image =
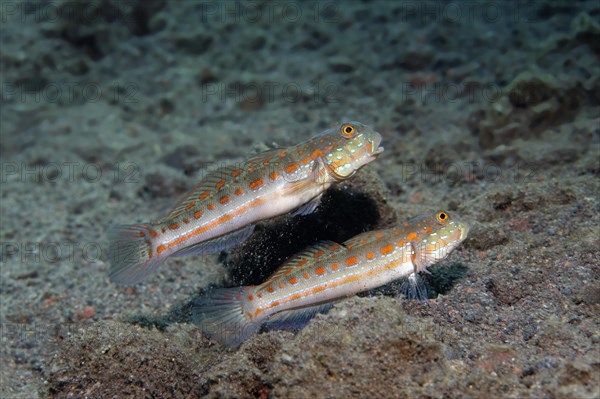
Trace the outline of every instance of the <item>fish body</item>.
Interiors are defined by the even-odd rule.
[[[322,242],[290,258],[267,280],[261,285],[235,288],[217,289],[196,300],[193,309],[193,319],[207,335],[226,345],[237,346],[264,325],[274,328],[305,321],[338,299],[381,286],[397,279],[413,276],[420,272],[426,271],[427,267],[443,259],[466,238],[469,228],[456,214],[442,211],[434,214],[418,217],[393,228],[363,233],[341,244]]]
[[[129,284],[139,282],[168,257],[216,252],[237,245],[249,237],[256,222],[287,213],[295,209],[297,214],[308,214],[316,208],[322,194],[334,183],[351,177],[362,167],[375,159],[384,149],[380,147],[381,135],[365,125],[355,122],[341,124],[295,146],[267,151],[240,164],[222,167],[210,172],[173,210],[156,222],[129,226],[120,226],[111,233],[109,254],[111,263],[110,276],[113,282]]]

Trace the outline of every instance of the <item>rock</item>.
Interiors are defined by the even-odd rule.
[[[465,243],[465,246],[474,248],[481,251],[484,251],[496,246],[505,244],[509,241],[508,237],[502,228],[499,227],[483,226],[474,229]]]
[[[145,177],[145,185],[139,190],[139,195],[144,196],[150,196],[151,198],[170,197],[180,195],[187,191],[187,184],[181,179],[158,172],[154,172],[152,173],[148,173]]]
[[[193,147],[187,146],[182,146],[175,149],[175,150],[161,158],[161,161],[168,166],[174,169],[182,171],[186,170],[185,166],[187,165],[189,159],[193,158],[199,154],[197,150]]]
[[[507,88],[510,103],[515,107],[524,108],[528,108],[548,100],[557,95],[556,84],[553,78],[548,75],[540,73],[524,72],[516,77]]]
[[[479,145],[483,148],[488,149],[492,149],[504,143],[508,143],[517,138],[527,138],[530,134],[526,127],[520,123],[514,122],[500,128],[495,128],[496,125],[490,121],[481,121],[479,128]]]
[[[586,12],[581,12],[572,22],[571,27],[574,32],[575,38],[580,41],[586,43],[596,52],[600,51],[600,24]]]
[[[416,51],[410,51],[403,54],[399,63],[400,67],[412,72],[425,70],[430,66],[434,59],[434,57],[432,53],[428,51],[422,50]]]
[[[328,61],[328,65],[331,70],[336,73],[348,73],[353,72],[355,68],[354,61],[348,58],[344,57],[333,57]]]
[[[207,341],[193,331],[179,331],[169,334],[116,322],[100,322],[92,327],[83,328],[69,337],[63,345],[54,365],[48,386],[48,397],[65,397],[66,395],[98,397],[132,396],[137,397],[149,396],[162,397],[201,397],[206,390],[190,370],[191,365],[212,365],[215,353],[196,356]],[[189,355],[195,356],[194,361]]]
[[[206,35],[203,33],[199,33],[191,35],[176,37],[174,40],[176,46],[183,51],[193,55],[202,55],[209,49],[212,44],[214,40],[211,36]]]

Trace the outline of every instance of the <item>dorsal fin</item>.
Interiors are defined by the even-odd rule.
[[[304,265],[313,265],[317,261],[321,261],[336,253],[341,250],[345,250],[344,247],[332,241],[321,241],[316,244],[307,248],[301,252],[295,255],[282,264],[278,270],[267,280],[270,281],[274,281],[285,275],[289,274],[295,270],[308,266]]]
[[[273,149],[261,153],[243,162],[218,168],[208,172],[196,187],[184,196],[176,206],[164,217],[158,222],[169,222],[183,214],[186,214],[190,208],[197,204],[202,202],[207,198],[216,193],[221,191],[219,186],[226,188],[228,184],[234,181],[239,181],[251,173],[255,173],[265,166],[262,162],[272,159],[280,154],[283,149]]]
[[[268,160],[270,161],[279,158],[279,154],[285,154],[285,148],[273,148],[275,149],[270,149],[263,152],[257,154],[245,161],[244,164],[247,168],[254,169],[264,166],[263,162]]]
[[[376,241],[384,238],[390,234],[384,230],[377,230],[373,231],[364,232],[344,242],[343,246],[349,249],[359,245],[365,245]]]
[[[232,165],[228,166],[222,167],[209,172],[193,190],[186,194],[180,202],[165,216],[158,222],[169,222],[183,214],[186,214],[190,209],[215,193],[218,192],[217,185],[224,181],[223,185],[237,178],[236,171],[241,175],[245,171],[243,165]]]

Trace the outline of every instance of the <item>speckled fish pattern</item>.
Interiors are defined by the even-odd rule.
[[[349,122],[340,124],[302,143],[288,148],[271,150],[253,157],[242,163],[219,168],[211,172],[170,212],[157,222],[117,227],[110,234],[110,277],[113,282],[124,284],[133,284],[142,280],[169,256],[177,256],[217,252],[239,244],[249,237],[256,222],[297,210],[295,214],[307,214],[315,210],[323,193],[334,183],[350,178],[361,168],[376,159],[384,151],[381,145],[381,135],[369,127],[357,122]]]
[[[193,309],[193,319],[208,336],[228,346],[237,346],[257,331],[265,322],[278,327],[288,322],[293,323],[309,318],[338,299],[381,286],[395,280],[426,271],[427,267],[443,259],[462,242],[466,239],[469,228],[455,213],[441,211],[436,213],[415,218],[391,229],[365,232],[341,244],[328,241],[316,244],[288,260],[267,280],[262,285],[213,290],[203,297],[196,300]]]

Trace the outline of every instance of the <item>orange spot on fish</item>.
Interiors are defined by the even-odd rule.
[[[303,277],[304,279],[308,279],[310,277],[308,273],[303,273]]]
[[[283,289],[285,287],[284,283],[279,283],[279,288]]]
[[[290,272],[294,269],[290,267],[291,268],[287,268],[284,272],[283,274],[286,275],[290,273],[292,273]]]
[[[303,158],[301,162],[305,165],[311,162],[312,160],[312,158],[310,157],[307,157]]]
[[[225,180],[223,179],[222,179],[215,185],[215,189],[218,190],[220,190],[223,186],[225,184]]]
[[[311,294],[315,294],[326,289],[327,287],[326,283],[325,285],[318,286],[314,288],[311,290],[310,291]]]
[[[407,235],[407,240],[410,241],[417,239],[418,239],[418,235],[414,232],[412,232]]]
[[[194,207],[195,203],[195,201],[193,201],[189,203],[185,208],[185,210],[189,210]]]
[[[270,162],[269,160],[265,160],[264,162],[263,160],[263,165],[266,166],[267,166],[271,163]]]
[[[157,248],[157,254],[159,254],[163,252],[166,248],[164,245],[159,245]]]
[[[257,294],[258,298],[262,298],[263,294],[262,296],[262,293],[259,293]]]
[[[248,300],[251,301],[254,299],[253,295],[251,294],[250,293],[247,297]]]
[[[236,177],[242,173],[244,171],[241,169],[237,169],[232,172],[231,171],[231,176],[235,178]]]
[[[293,285],[297,284],[298,281],[297,278],[291,278],[290,280],[289,278],[289,283]]]
[[[325,269],[322,267],[318,267],[320,268],[315,269],[315,273],[318,275],[323,275],[325,273]]]
[[[165,233],[166,232],[166,228],[162,227],[164,228],[161,228],[162,233]]]
[[[258,179],[250,183],[249,187],[251,188],[249,189],[255,190],[262,186],[264,183],[265,182],[261,179]]]
[[[274,288],[271,286],[270,285],[267,289],[267,290],[269,293],[273,293],[274,292]]]
[[[295,294],[291,296],[290,295],[289,300],[293,300],[291,301],[298,299],[300,299],[302,296],[299,294]]]
[[[207,190],[203,192],[199,197],[200,200],[204,200],[210,193],[210,192],[211,191]]]
[[[304,265],[306,262],[307,264],[307,259],[303,259],[297,263],[297,265],[298,267]]]
[[[313,151],[311,155],[311,159],[314,159],[323,155],[322,151],[318,149],[317,149]]]
[[[179,224],[177,223],[173,223],[168,226],[171,230],[175,230],[175,229],[179,228]]]
[[[374,257],[374,253],[372,252],[368,252],[366,255],[366,256],[368,260],[372,260]]]
[[[383,238],[383,234],[381,232],[377,232],[375,235],[375,237],[379,239]]]
[[[404,240],[400,240],[397,242],[397,246],[400,247],[404,246],[405,245],[405,241]]]
[[[259,314],[263,312],[263,309],[259,308],[257,308],[255,312],[255,317],[259,315]]]
[[[284,151],[286,150],[282,151],[277,155],[280,157],[285,157],[286,155],[286,151]]]
[[[213,204],[208,204],[207,207],[209,210],[213,210],[215,209],[215,205]]]
[[[285,169],[286,173],[290,174],[295,172],[298,169],[299,165],[295,163],[291,163],[293,164],[289,164]]]
[[[328,145],[323,148],[325,151],[330,151],[333,147],[332,145]]]
[[[227,196],[223,196],[225,197],[220,198],[219,202],[222,204],[227,204],[229,201],[229,197]]]
[[[274,181],[275,180],[277,179],[278,175],[276,172],[272,172],[269,174],[269,178]]]
[[[359,261],[358,257],[351,257],[347,259],[346,260],[346,264],[347,266],[351,266],[356,265]]]
[[[317,252],[313,255],[315,259],[316,258],[317,258],[325,254],[324,253],[323,251],[319,251]]]
[[[390,244],[387,245],[381,248],[380,252],[384,255],[386,255],[394,251],[394,246]]]
[[[204,211],[198,211],[196,212],[195,212],[193,216],[194,216],[195,219],[199,219],[202,216],[203,212]]]
[[[304,151],[301,149],[299,149],[297,153],[300,155],[302,155]]]
[[[151,236],[151,237],[155,238],[159,235],[158,234],[155,230],[150,230],[149,232]]]
[[[333,271],[335,271],[339,268],[339,264],[333,264],[331,267]]]
[[[149,258],[150,260],[153,256],[152,248],[150,246],[149,248]]]
[[[341,247],[339,246],[341,245],[335,244],[333,245],[332,245],[328,248],[331,250],[335,250]]]
[[[183,220],[184,224],[187,224],[191,221],[187,218],[184,218]]]
[[[243,194],[243,190],[241,188],[237,188],[239,189],[236,189],[235,194],[238,195],[238,196]]]
[[[262,203],[266,202],[266,198],[257,198],[252,201],[230,212],[226,213],[207,224],[198,227],[193,230],[179,236],[164,244],[165,248],[171,248],[187,241],[194,237],[219,226],[235,217],[251,210]],[[212,207],[214,210],[214,205]]]

